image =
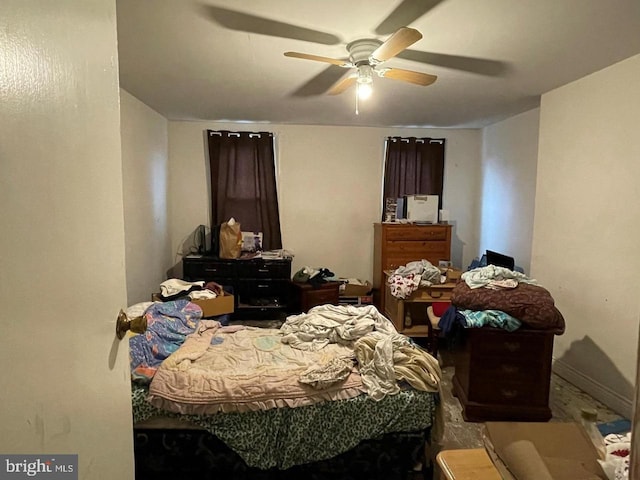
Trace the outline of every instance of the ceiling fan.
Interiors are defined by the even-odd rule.
[[[328,93],[338,94],[358,82],[358,73],[362,71],[362,82],[370,74],[371,79],[375,75],[422,85],[425,81],[427,86],[435,81],[436,76],[394,68],[382,68],[380,63],[394,57],[421,63],[483,75],[496,76],[504,74],[508,67],[506,63],[494,60],[450,54],[411,50],[407,47],[421,39],[421,34],[414,29],[406,27],[445,1],[443,0],[398,0],[397,7],[373,30],[376,35],[392,35],[384,43],[375,39],[365,39],[352,42],[347,45],[348,60],[343,60],[295,52],[286,52],[287,56],[328,63],[327,68],[309,80],[291,95],[305,97]],[[327,45],[336,45],[341,43],[341,38],[333,34],[255,15],[250,12],[225,8],[209,4],[207,0],[198,7],[204,17],[225,28],[232,30]],[[353,75],[344,78],[344,72],[340,67],[354,69]],[[361,87],[360,91],[366,91],[366,87]],[[375,61],[368,61],[371,56]]]
[[[340,94],[356,83],[358,96],[362,100],[370,95],[374,75],[385,78],[402,81],[422,86],[432,85],[436,80],[437,76],[425,73],[397,68],[381,67],[382,63],[394,57],[422,38],[422,34],[413,28],[402,27],[397,30],[384,42],[376,39],[361,39],[353,41],[346,46],[349,56],[348,60],[339,59],[297,52],[285,52],[284,56],[327,63],[354,70],[350,75],[341,79],[330,88],[327,93],[334,95]]]

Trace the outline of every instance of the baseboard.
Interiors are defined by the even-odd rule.
[[[553,372],[590,395],[597,400],[601,402],[615,412],[628,419],[633,418],[633,400],[625,398],[600,383],[595,381],[561,360],[554,359],[552,367]]]

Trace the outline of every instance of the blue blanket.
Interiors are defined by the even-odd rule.
[[[201,308],[187,300],[177,300],[168,302],[152,304],[145,312],[147,327],[145,333],[133,336],[129,339],[130,349],[130,361],[132,380],[141,383],[149,383],[162,361],[178,349],[184,341],[187,335],[193,333],[202,316]]]

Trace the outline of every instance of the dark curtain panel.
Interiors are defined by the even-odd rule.
[[[266,132],[253,133],[244,132],[214,131],[208,130],[208,138],[211,184],[212,228],[234,217],[241,225],[242,231],[263,232],[263,250],[270,250],[282,248],[276,185],[275,163],[273,134]]]
[[[421,194],[434,195],[439,195],[440,209],[442,204],[445,146],[445,139],[388,137],[385,162],[383,199],[401,197],[405,195]]]

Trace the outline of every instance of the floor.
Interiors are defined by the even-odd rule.
[[[440,349],[439,358],[443,370],[442,389],[442,410],[444,428],[439,442],[442,448],[453,449],[482,447],[482,423],[465,422],[462,416],[462,410],[459,402],[452,394],[452,381],[454,370],[451,354],[445,349]],[[555,374],[551,374],[550,405],[552,412],[552,421],[579,421],[581,408],[586,407],[595,408],[598,412],[598,422],[608,422],[623,418],[601,403]]]

